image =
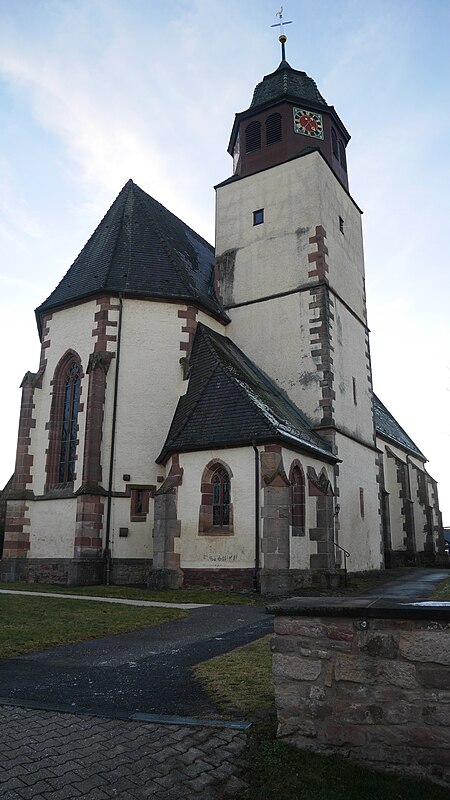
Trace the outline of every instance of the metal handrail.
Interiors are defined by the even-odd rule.
[[[344,554],[344,586],[347,587],[347,558],[351,557],[349,552],[335,541],[336,540],[332,540],[332,542],[334,546],[341,550]]]

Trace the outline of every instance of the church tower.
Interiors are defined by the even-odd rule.
[[[283,40],[283,57],[279,67],[256,86],[250,108],[236,115],[228,147],[234,163],[233,176],[216,187],[216,270],[220,296],[229,317],[228,335],[270,376],[308,419],[314,429],[327,439],[340,462],[334,468],[335,541],[350,553],[349,569],[376,569],[382,566],[376,448],[374,433],[372,381],[366,310],[361,212],[349,192],[346,149],[350,137],[333,106],[327,104],[312,79],[285,61]],[[314,564],[317,568],[333,569],[332,557],[319,549]]]

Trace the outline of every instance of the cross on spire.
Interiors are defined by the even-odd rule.
[[[278,17],[280,21],[270,26],[273,27],[280,27],[280,33],[279,40],[281,44],[282,52],[282,61],[285,61],[285,44],[287,40],[287,36],[284,34],[283,25],[292,24],[292,21],[283,21],[283,6],[281,6],[279,11],[275,13],[277,18]]]

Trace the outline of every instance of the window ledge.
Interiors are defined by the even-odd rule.
[[[200,536],[230,536],[234,535],[234,532],[232,526],[214,526],[198,532]]]

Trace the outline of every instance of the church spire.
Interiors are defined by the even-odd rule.
[[[288,37],[284,34],[283,25],[292,24],[292,21],[283,21],[283,6],[281,6],[280,11],[276,12],[276,16],[281,20],[277,23],[275,23],[270,27],[280,27],[280,32],[279,41],[281,45],[282,63],[286,61],[285,49],[285,45]]]

